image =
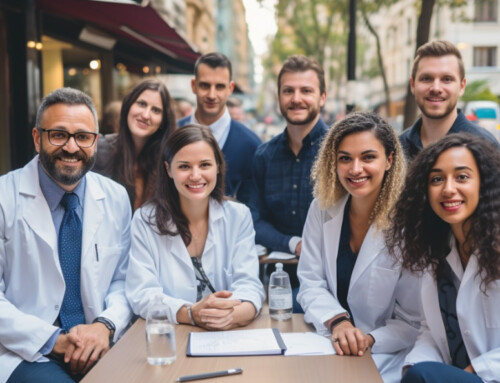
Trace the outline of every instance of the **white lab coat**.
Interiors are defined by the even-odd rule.
[[[22,360],[33,362],[47,360],[38,352],[58,327],[53,325],[58,316],[65,290],[65,284],[59,262],[56,231],[52,219],[50,210],[39,185],[37,156],[23,168],[9,173],[0,178],[0,382],[5,382],[13,371]],[[119,337],[128,323],[132,314],[124,293],[124,283],[130,239],[129,234],[131,214],[130,204],[125,189],[113,181],[93,173],[87,173],[86,178],[83,224],[81,268],[81,294],[86,323],[90,323],[98,316],[106,317],[116,325],[115,340]],[[96,254],[96,243],[98,248],[98,261]]]
[[[132,239],[129,264],[126,281],[126,293],[135,314],[146,317],[148,304],[156,295],[161,296],[168,307],[170,320],[175,324],[178,310],[184,305],[196,303],[197,294],[197,283],[193,265],[186,247],[180,235],[161,235],[146,222],[152,211],[152,205],[147,205],[135,212],[132,222],[131,235]],[[259,313],[264,297],[263,287],[258,277],[259,272],[258,259],[255,248],[254,239],[255,234],[249,210],[245,205],[227,200],[221,204],[211,199],[209,205],[209,229],[201,261],[206,274],[216,291],[228,290],[233,293],[232,298],[251,301]]]
[[[420,286],[420,279],[402,271],[399,265],[388,255],[382,231],[377,231],[372,225],[367,233],[358,255],[351,277],[347,300],[356,326],[366,334],[371,333],[376,341],[371,351],[376,364],[385,382],[395,382],[400,380],[402,363],[406,354],[413,345],[418,334],[419,312],[420,302],[416,293]],[[320,209],[318,201],[314,199],[309,210],[303,233],[302,253],[299,260],[298,273],[300,284],[298,300],[304,310],[306,322],[313,324],[319,333],[325,335],[330,334],[324,323],[333,317],[346,311],[337,300],[337,256],[344,211],[348,196],[346,196],[333,206],[325,210]]]
[[[471,256],[464,272],[453,238],[451,242],[452,250],[446,259],[456,275],[461,281],[457,297],[457,315],[464,343],[474,369],[479,377],[485,382],[500,382],[500,280],[495,281],[487,287],[486,296],[481,290],[480,279],[477,275],[478,267],[476,254]],[[414,347],[406,357],[405,364],[413,364],[425,361],[433,361],[451,364],[451,360],[444,325],[440,311],[437,287],[437,283],[432,273],[428,271],[423,275],[421,294],[423,313],[423,319],[419,336]]]

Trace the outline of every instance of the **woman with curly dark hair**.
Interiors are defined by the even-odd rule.
[[[370,346],[375,363],[386,383],[399,381],[404,358],[413,345],[418,333],[419,311],[419,299],[412,299],[420,281],[408,273],[402,273],[400,268],[388,254],[385,245],[383,230],[389,226],[388,214],[395,203],[404,182],[405,168],[404,156],[397,137],[390,125],[377,115],[369,113],[353,113],[334,125],[326,135],[313,168],[314,192],[315,199],[310,206],[303,233],[302,254],[299,261],[298,270],[300,285],[298,300],[305,312],[304,320],[313,324],[318,332],[330,336],[337,354],[362,356]]]
[[[119,133],[99,137],[95,171],[108,176],[126,187],[134,211],[152,196],[153,192],[157,166],[160,156],[160,144],[176,129],[176,124],[173,109],[173,101],[164,83],[156,79],[146,79],[133,88],[123,99],[120,115]]]
[[[401,258],[403,267],[414,272],[423,272],[421,296],[423,311],[423,318],[420,335],[414,347],[405,360],[406,370],[402,382],[500,382],[500,153],[490,142],[465,134],[453,134],[426,148],[415,159],[406,178],[406,185],[396,205],[392,219],[393,227],[387,232],[387,242],[391,252]]]

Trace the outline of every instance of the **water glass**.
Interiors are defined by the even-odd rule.
[[[148,310],[146,321],[147,360],[150,365],[161,365],[170,364],[174,362],[176,358],[175,327],[169,320],[167,314],[167,307],[159,300],[155,300]]]

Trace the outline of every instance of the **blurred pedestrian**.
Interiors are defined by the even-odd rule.
[[[102,121],[100,124],[100,134],[104,135],[114,133],[118,133],[119,130],[120,114],[122,102],[120,101],[112,101],[106,105],[103,115]]]

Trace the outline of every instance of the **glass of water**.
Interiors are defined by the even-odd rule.
[[[170,364],[174,362],[176,358],[175,327],[169,320],[167,315],[168,307],[162,302],[161,298],[156,297],[150,305],[148,309],[146,320],[146,332],[147,354],[147,360],[150,365],[161,365]]]

